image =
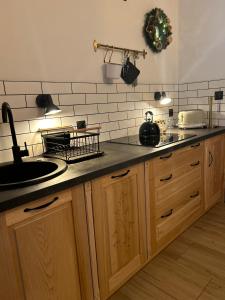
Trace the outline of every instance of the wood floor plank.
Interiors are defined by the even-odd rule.
[[[211,210],[187,230],[156,257],[141,271],[137,274],[110,299],[111,300],[178,300],[225,300],[225,203],[219,203],[216,207]]]

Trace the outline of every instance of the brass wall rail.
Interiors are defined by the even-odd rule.
[[[147,54],[147,51],[145,49],[141,51],[140,50],[136,50],[132,49],[119,47],[110,45],[103,44],[99,43],[95,40],[94,39],[93,45],[95,52],[96,52],[98,48],[101,48],[107,50],[114,50],[126,52],[130,52],[134,53],[135,56],[140,55],[141,55],[145,58]]]

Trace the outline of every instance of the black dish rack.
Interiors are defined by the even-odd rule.
[[[82,161],[102,156],[104,152],[100,150],[100,144],[99,140],[100,132],[100,127],[88,128],[79,129],[75,129],[70,126],[68,127],[62,127],[53,129],[49,129],[41,130],[42,141],[43,149],[43,156],[45,157],[62,159],[68,163],[73,163]]]

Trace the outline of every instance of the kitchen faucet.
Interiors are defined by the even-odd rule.
[[[2,105],[2,117],[3,123],[7,123],[7,121],[9,121],[11,133],[13,144],[12,148],[14,163],[22,163],[22,157],[27,156],[29,156],[29,153],[27,147],[26,142],[24,143],[25,145],[25,150],[20,150],[20,148],[18,145],[17,140],[14,123],[13,116],[10,106],[7,102],[4,102]]]

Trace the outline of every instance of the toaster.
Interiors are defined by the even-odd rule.
[[[195,110],[180,111],[178,115],[178,127],[184,129],[198,128],[202,128],[206,126],[204,110],[197,109]]]

